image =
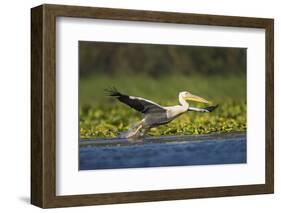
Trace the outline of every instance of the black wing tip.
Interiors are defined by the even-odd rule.
[[[219,105],[217,104],[218,105],[210,106],[203,109],[205,109],[210,112],[214,111]]]
[[[104,90],[104,91],[107,96],[118,97],[122,95],[115,87],[110,87],[105,89]]]

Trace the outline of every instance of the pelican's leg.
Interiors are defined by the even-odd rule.
[[[130,127],[130,131],[132,129],[138,128],[142,123],[142,121],[140,121],[134,124]]]
[[[151,127],[145,126],[147,127],[144,126],[141,131],[140,134],[140,136],[144,136],[148,131],[150,128]]]
[[[142,127],[143,129],[143,124],[141,121],[138,126],[135,125],[133,126],[137,128],[135,129],[130,129],[130,131],[128,133],[127,138],[130,138],[138,136],[137,134],[138,134],[141,129]]]
[[[139,136],[143,136],[145,134],[142,134],[142,130],[145,126],[145,121],[143,120],[140,121],[132,125],[128,131],[120,133],[119,136],[121,138],[135,138]]]

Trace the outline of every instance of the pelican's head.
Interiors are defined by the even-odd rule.
[[[194,95],[187,91],[182,91],[184,92],[180,92],[179,95],[184,99],[187,101],[193,101],[202,103],[211,104],[211,102],[204,99],[204,98]]]

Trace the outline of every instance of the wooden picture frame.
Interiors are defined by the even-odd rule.
[[[211,15],[206,15],[164,12],[101,8],[57,5],[46,5],[46,4],[31,9],[31,120],[31,204],[44,208],[107,204],[141,202],[215,197],[260,194],[273,193],[274,189],[274,30],[274,19],[239,17]],[[87,18],[134,21],[187,24],[217,26],[257,28],[265,29],[266,39],[266,74],[266,135],[265,139],[266,143],[266,153],[265,184],[233,186],[210,187],[206,188],[178,189],[150,191],[142,191],[115,193],[111,193],[59,196],[56,195],[56,70],[55,66],[56,62],[56,17]]]

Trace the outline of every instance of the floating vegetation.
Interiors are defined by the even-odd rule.
[[[103,90],[106,86],[104,85],[115,86],[121,91],[127,94],[144,97],[166,106],[176,105],[178,92],[184,90],[190,90],[191,93],[197,94],[209,100],[213,101],[213,104],[219,104],[219,107],[211,113],[188,112],[179,117],[168,124],[149,129],[148,135],[156,136],[171,135],[179,135],[202,134],[224,132],[246,131],[246,82],[245,77],[233,76],[226,77],[214,76],[206,76],[178,77],[154,79],[148,78],[144,76],[121,76],[118,78],[109,78],[94,76],[80,80],[80,138],[86,138],[109,137],[116,137],[121,132],[128,130],[132,124],[142,119],[140,114],[127,106],[109,97],[105,96]],[[207,105],[200,105],[201,107]]]

